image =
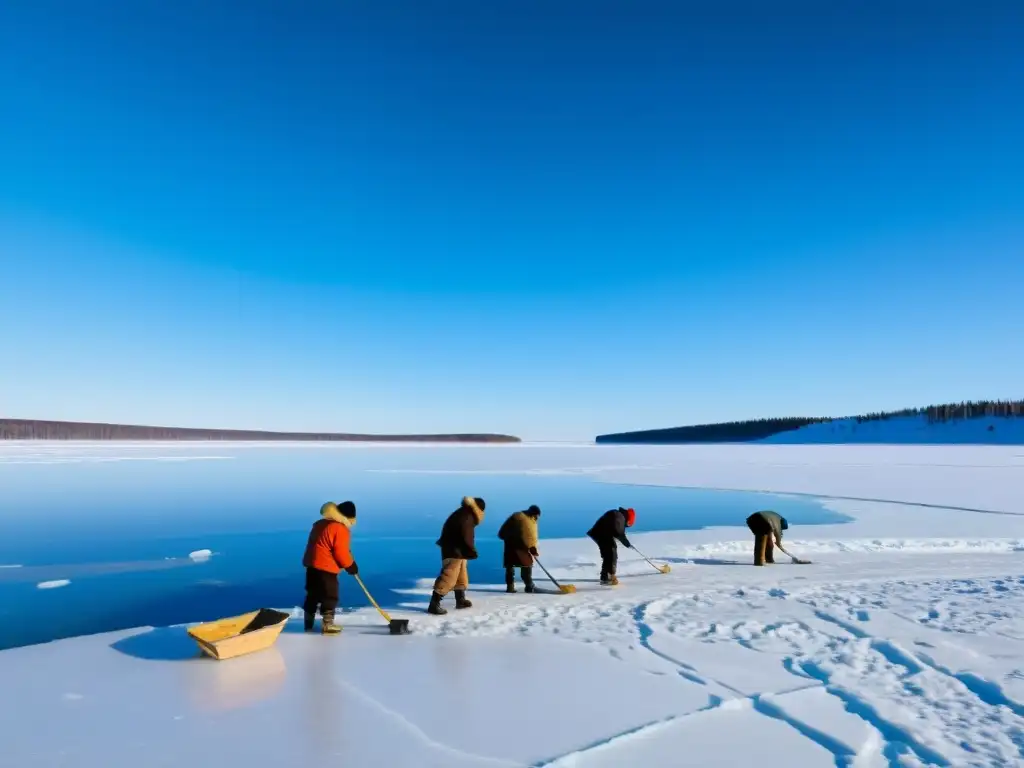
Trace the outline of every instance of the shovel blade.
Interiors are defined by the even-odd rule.
[[[576,588],[575,585],[565,584],[559,586],[559,589],[562,594],[571,594],[576,592]]]
[[[406,619],[393,619],[389,621],[389,631],[391,635],[398,635],[409,634],[410,632],[408,625],[410,620]]]
[[[671,570],[670,566],[666,564],[666,565],[661,566],[659,567],[659,571],[664,574],[668,574]]]

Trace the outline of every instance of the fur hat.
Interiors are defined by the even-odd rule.
[[[339,503],[331,502],[326,502],[321,508],[321,515],[325,517],[331,516],[331,513],[336,513],[345,518],[354,521],[356,517],[356,505],[351,501],[344,501]]]
[[[538,517],[542,514],[540,508],[536,505],[531,505],[526,511],[526,515],[534,517]]]
[[[620,507],[619,510],[624,513],[625,517],[625,523],[626,527],[631,527],[635,524],[636,514],[634,508],[624,508]]]

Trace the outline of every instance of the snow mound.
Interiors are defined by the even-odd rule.
[[[201,549],[189,553],[189,558],[195,562],[199,562],[207,560],[211,558],[213,554],[212,550],[208,549]]]

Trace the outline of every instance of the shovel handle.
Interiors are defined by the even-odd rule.
[[[534,558],[537,563],[548,578],[548,579],[554,583],[557,588],[561,589],[561,585],[555,580],[543,565],[540,561],[538,557],[535,556]]]
[[[391,619],[389,615],[381,609],[372,596],[358,574],[356,573],[354,577],[372,604],[385,620],[390,623]]]
[[[634,546],[632,548],[645,560],[654,568],[660,572],[665,573],[662,566],[658,566],[653,562],[645,555],[641,552]]]

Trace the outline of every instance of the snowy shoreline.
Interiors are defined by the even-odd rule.
[[[519,471],[581,467],[602,481],[815,494],[853,523],[793,527],[786,546],[814,564],[752,568],[749,534],[742,526],[630,535],[646,555],[673,568],[663,576],[629,551],[620,551],[621,588],[596,585],[597,553],[588,539],[541,540],[542,561],[557,579],[577,585],[576,595],[505,595],[502,585],[472,583],[473,608],[434,619],[423,614],[429,579],[406,591],[396,617],[410,617],[414,635],[390,638],[373,609],[346,613],[340,639],[306,635],[294,620],[272,650],[224,663],[195,659],[196,648],[180,628],[143,628],[0,651],[0,718],[12,725],[0,765],[134,766],[153,762],[243,760],[256,767],[344,757],[345,765],[380,766],[384,747],[389,766],[736,766],[751,760],[785,766],[1015,765],[1024,760],[1024,454],[1020,447],[725,447],[556,449],[521,447],[490,453],[471,469]],[[538,585],[551,593],[551,584],[537,571]],[[55,715],[63,722],[58,735],[50,731]]]

